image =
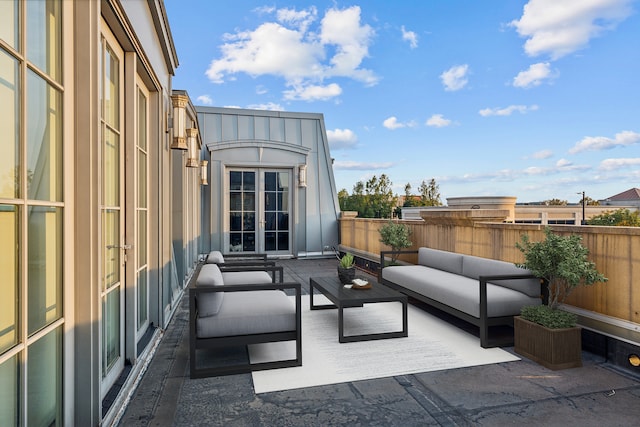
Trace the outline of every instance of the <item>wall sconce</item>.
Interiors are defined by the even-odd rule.
[[[200,167],[199,156],[197,144],[197,140],[198,130],[195,128],[187,128],[186,130],[188,150],[188,157],[186,167],[191,167],[195,168]]]
[[[298,168],[298,186],[301,187],[306,187],[307,185],[307,165],[305,164],[303,165],[299,165]]]
[[[630,365],[635,367],[639,367],[640,365],[640,358],[638,355],[634,354],[631,354],[628,356],[628,360]]]
[[[172,95],[173,115],[173,140],[171,145],[171,149],[186,150],[188,149],[185,132],[186,126],[186,107],[188,103],[188,97],[180,95]]]
[[[207,174],[208,176],[208,167],[207,169],[208,161],[203,159],[200,163],[201,183],[201,185],[208,185]]]

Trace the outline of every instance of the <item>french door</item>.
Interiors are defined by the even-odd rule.
[[[264,253],[275,255],[291,255],[291,189],[292,171],[288,169],[259,169],[230,169],[227,176],[228,194],[227,216],[228,220],[225,236],[225,248],[227,252]]]
[[[126,282],[125,265],[130,247],[125,240],[125,199],[125,174],[124,77],[124,52],[104,22],[100,50],[100,125],[99,178],[100,189],[99,200],[99,213],[100,239],[99,243],[100,271],[100,328],[101,396],[104,396],[118,378],[124,367],[125,333],[125,298]]]

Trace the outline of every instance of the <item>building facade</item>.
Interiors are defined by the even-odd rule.
[[[338,231],[339,207],[323,116],[319,114],[237,109],[233,108],[197,107],[204,157],[209,166],[208,189],[203,196],[203,252],[218,250],[225,252],[265,253],[272,257],[305,257],[330,255],[339,242]]]
[[[0,2],[0,197],[0,281],[4,295],[0,307],[0,425],[107,425],[117,418],[117,412],[167,324],[183,292],[183,288],[198,259],[202,181],[200,161],[191,154],[200,150],[195,111],[186,94],[172,91],[171,81],[178,62],[162,0],[126,1],[7,0]]]

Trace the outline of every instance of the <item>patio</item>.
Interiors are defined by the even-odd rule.
[[[254,394],[251,374],[236,375],[190,380],[188,366],[188,315],[186,293],[120,421],[122,426],[226,426],[397,425],[447,425],[534,425],[627,426],[636,425],[640,414],[640,376],[620,369],[598,356],[583,351],[583,367],[560,371],[551,371],[528,360],[384,378],[260,394]],[[284,268],[285,280],[300,281],[304,293],[308,293],[310,277],[336,275],[336,259],[278,260]]]

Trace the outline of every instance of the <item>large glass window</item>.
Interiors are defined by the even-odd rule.
[[[27,52],[28,60],[34,65],[46,73],[55,80],[59,81],[61,76],[61,57],[60,53],[61,49],[61,2],[57,0],[42,0],[38,1],[29,1],[25,2],[27,6]]]
[[[28,311],[29,315],[28,330],[30,335],[45,326],[62,317],[62,212],[61,208],[34,206],[29,208],[27,229],[28,235]]]
[[[0,198],[18,198],[20,181],[19,168],[19,135],[20,123],[19,68],[19,62],[0,48],[0,103],[0,131],[2,135],[0,139],[0,180]]]
[[[19,231],[19,207],[11,205],[0,205],[0,237],[2,235],[3,243],[0,247],[0,283],[2,283],[2,297],[0,300],[0,353],[14,346],[18,341],[18,317],[19,313],[18,309],[19,261],[18,247]],[[0,425],[5,425],[1,421]]]
[[[0,2],[0,39],[4,40],[8,45],[15,49],[16,49],[19,43],[19,34],[18,30],[19,14],[19,9],[18,0],[4,0]]]
[[[62,84],[62,10],[67,3],[57,0],[24,1],[20,0],[0,0],[0,38],[6,48],[0,48],[0,237],[0,285],[3,291],[0,306],[0,353],[5,359],[0,365],[0,425],[63,425],[62,412],[63,395],[62,384],[64,314],[62,305],[64,276],[62,267],[64,256],[63,233],[64,202],[63,195],[63,148],[62,111],[64,88]]]
[[[34,200],[57,201],[62,201],[62,164],[61,147],[62,143],[61,132],[61,94],[32,71],[29,70],[27,80],[27,121],[29,125],[27,129],[27,175],[28,197]]]
[[[18,360],[18,356],[14,356],[0,365],[0,425],[5,426],[18,426],[20,402],[20,391]]]
[[[62,336],[61,327],[58,327],[30,346],[28,354],[28,365],[27,386],[28,392],[27,413],[29,426],[52,426],[61,425],[62,401],[60,397],[62,393]]]

